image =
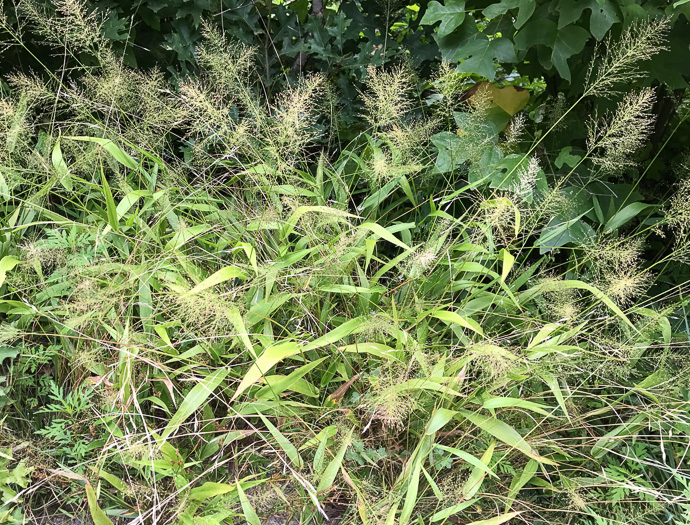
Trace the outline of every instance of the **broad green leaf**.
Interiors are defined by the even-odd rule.
[[[195,294],[229,280],[237,278],[244,279],[248,278],[246,272],[235,266],[227,266],[217,271],[197,285],[188,292],[190,295]]]
[[[506,279],[510,272],[513,267],[515,261],[515,257],[506,249],[502,249],[502,260],[503,266],[502,264],[501,282],[505,283]]]
[[[294,466],[300,469],[304,467],[304,463],[296,447],[292,444],[288,438],[283,435],[265,416],[261,415],[260,416],[262,420],[275,440],[288,457]]]
[[[236,486],[239,496],[240,502],[242,509],[244,517],[250,525],[261,525],[261,522],[245,493],[240,484],[239,481],[236,481]]]
[[[552,391],[561,409],[566,416],[569,422],[572,422],[566,406],[565,399],[561,390],[558,380],[555,376],[548,372],[542,371],[537,374],[545,381]]]
[[[508,500],[506,503],[505,511],[508,512],[514,502],[515,497],[520,490],[533,478],[537,471],[538,467],[538,463],[534,460],[530,460],[526,465],[520,474],[520,476],[515,476],[512,481],[508,495]]]
[[[307,344],[303,349],[305,352],[326,346],[337,342],[351,334],[357,333],[365,328],[366,318],[364,317],[357,317],[340,325],[323,336]]]
[[[535,0],[502,0],[498,3],[494,3],[483,9],[482,14],[490,20],[504,14],[513,9],[518,9],[514,25],[516,29],[518,29],[523,26],[526,21],[531,17],[535,10],[536,4]]]
[[[541,456],[534,450],[529,445],[519,433],[512,427],[494,417],[489,417],[462,409],[458,412],[464,417],[499,440],[516,449],[531,458],[545,464],[558,465],[554,461]]]
[[[90,513],[94,523],[94,525],[113,525],[113,523],[101,509],[98,504],[96,495],[91,485],[87,484],[85,488],[86,490],[88,504]]]
[[[324,357],[310,362],[294,371],[287,376],[273,376],[269,381],[269,377],[265,377],[267,385],[259,390],[256,394],[257,399],[268,396],[277,396],[286,390],[294,389],[295,384],[304,376],[326,359],[328,357]]]
[[[617,4],[611,0],[559,0],[556,6],[556,10],[559,14],[558,29],[560,30],[567,26],[575,23],[581,18],[583,11],[589,9],[591,13],[589,21],[590,23],[590,31],[597,40],[602,40],[613,24],[621,21],[620,17],[618,13],[619,8]]]
[[[425,432],[425,435],[432,435],[439,430],[449,422],[458,412],[450,410],[443,408],[438,408],[427,425]]]
[[[358,227],[358,229],[364,229],[369,230],[379,237],[380,237],[406,250],[412,249],[396,237],[389,231],[378,224],[371,222],[366,222]]]
[[[501,37],[495,37],[490,39],[482,33],[478,33],[476,36],[456,51],[451,61],[461,61],[456,70],[459,72],[472,73],[478,74],[486,78],[490,81],[494,80],[496,76],[496,62],[503,64],[517,62],[514,45],[509,39]]]
[[[104,479],[110,483],[113,487],[122,492],[129,490],[129,486],[117,477],[104,471],[96,469],[92,467],[92,469],[100,478]]]
[[[119,227],[117,212],[117,208],[115,204],[114,199],[104,173],[101,173],[102,179],[102,190],[106,203],[106,210],[107,214],[108,222],[114,231],[118,231]]]
[[[339,347],[339,350],[344,352],[359,353],[366,353],[386,359],[400,359],[402,353],[401,351],[379,343],[358,343]]]
[[[61,184],[69,191],[73,190],[72,180],[69,174],[69,169],[64,159],[60,145],[60,138],[58,138],[52,151],[51,158],[53,166]]]
[[[478,492],[482,485],[486,475],[485,470],[487,469],[474,467],[471,472],[462,489],[462,499],[470,499]],[[494,439],[482,456],[481,463],[487,467],[490,463],[494,452],[496,442]]]
[[[129,210],[141,197],[145,196],[149,196],[151,194],[146,190],[135,190],[125,195],[116,208],[116,213],[118,220],[122,219]]]
[[[232,401],[236,400],[245,390],[251,386],[263,376],[267,374],[271,368],[284,359],[297,354],[306,349],[295,342],[286,342],[266,348],[246,373],[231,400]]]
[[[68,137],[64,137],[73,140],[88,142],[92,142],[100,145],[116,160],[121,164],[130,169],[135,170],[139,170],[139,165],[135,159],[125,152],[116,144],[112,140],[95,137],[85,136],[72,136]]]
[[[168,250],[176,250],[194,238],[202,234],[211,229],[211,227],[205,224],[200,224],[190,227],[184,228],[174,234],[170,241],[166,244],[165,249]]]
[[[425,13],[420,23],[422,25],[432,25],[437,22],[441,22],[438,29],[438,36],[442,38],[452,33],[457,27],[461,25],[465,17],[465,0],[445,0],[444,5],[436,1],[429,2]]]
[[[552,408],[548,406],[517,398],[505,397],[492,397],[485,400],[482,406],[487,409],[508,408],[523,408],[544,415],[549,416],[552,414],[547,409],[552,410]]]
[[[451,516],[473,505],[478,502],[481,498],[476,498],[468,501],[463,501],[457,504],[437,512],[432,516],[430,520],[432,523],[437,521],[446,520]]]
[[[10,256],[4,256],[0,261],[0,287],[5,282],[7,272],[11,271],[20,261],[16,257]]]
[[[352,436],[354,429],[351,429],[347,435],[343,440],[340,448],[338,452],[328,465],[320,479],[316,490],[320,493],[328,489],[334,482],[338,472],[340,470],[344,456],[351,442]]]
[[[164,441],[173,433],[178,429],[183,422],[205,403],[208,398],[217,388],[229,373],[229,368],[220,368],[204,378],[196,385],[191,390],[185,397],[178,409],[168,423],[161,436],[161,440]]]
[[[553,66],[561,77],[570,82],[571,78],[571,72],[567,61],[571,57],[581,52],[590,36],[589,32],[581,27],[570,24],[558,30],[556,23],[546,18],[540,18],[529,22],[517,33],[514,39],[516,47],[521,51],[525,51],[534,46],[544,46],[547,51],[540,56],[540,63],[547,70]]]
[[[475,321],[469,318],[465,318],[457,314],[457,313],[445,310],[436,310],[429,314],[433,317],[448,323],[453,323],[465,328],[472,330],[480,335],[484,335],[480,325]]]
[[[562,247],[569,243],[580,244],[595,236],[594,230],[586,223],[580,220],[586,213],[582,213],[576,217],[571,218],[565,221],[557,217],[553,218],[543,230],[541,234],[534,245],[540,247],[540,254],[544,254],[555,248]]]
[[[211,482],[206,482],[202,485],[191,489],[188,496],[192,500],[205,500],[220,495],[236,491],[236,485],[231,485],[223,483]]]
[[[498,476],[484,463],[478,458],[471,454],[453,447],[436,444],[435,443],[435,447],[445,451],[449,452],[462,459],[466,462],[493,477],[498,478]]]
[[[639,202],[635,202],[628,205],[619,211],[608,220],[604,228],[605,232],[608,233],[619,228],[627,223],[644,210],[656,206]]]

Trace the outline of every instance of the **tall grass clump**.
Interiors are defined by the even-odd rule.
[[[454,97],[470,85],[446,66],[423,95],[407,68],[370,69],[359,102],[367,130],[347,145],[334,136],[329,80],[321,75],[307,78],[267,101],[253,63],[254,50],[231,43],[209,26],[196,53],[204,71],[172,88],[159,73],[128,70],[99,37],[99,20],[67,1],[59,24],[27,3],[27,21],[76,56],[84,45],[94,50],[99,65],[81,68],[74,80],[15,74],[0,104],[0,356],[2,360],[0,460],[3,523],[49,523],[61,513],[89,514],[96,524],[260,524],[272,516],[301,523],[446,523],[615,524],[690,523],[688,378],[687,281],[676,277],[687,271],[688,185],[656,207],[633,188],[613,187],[590,207],[592,184],[629,166],[651,130],[653,90],[624,95],[612,113],[592,117],[585,152],[554,163],[536,157],[542,139],[529,140],[520,114],[506,130],[493,124],[489,98],[459,103]],[[662,46],[652,22],[614,42],[591,75],[584,101],[637,74],[633,57],[651,56]],[[18,43],[22,33],[5,26]],[[666,246],[650,257],[648,246]]]

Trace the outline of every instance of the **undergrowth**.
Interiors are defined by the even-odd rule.
[[[591,117],[588,149],[543,159],[537,153],[543,137],[527,135],[519,113],[506,128],[496,126],[488,94],[461,101],[467,80],[446,67],[424,88],[409,69],[370,69],[358,104],[369,129],[352,142],[340,143],[331,86],[324,76],[307,77],[274,100],[265,100],[249,48],[234,45],[209,26],[197,55],[204,72],[172,89],[159,73],[127,69],[99,36],[97,22],[67,2],[60,27],[47,26],[39,11],[27,13],[44,35],[77,54],[84,45],[100,58],[100,67],[82,68],[75,83],[16,74],[0,104],[0,152],[2,425],[0,457],[3,523],[30,523],[48,513],[87,510],[96,523],[257,524],[275,514],[304,523],[324,523],[336,514],[346,523],[617,524],[690,523],[688,371],[687,283],[676,275],[688,262],[688,182],[661,206],[646,203],[635,187],[601,183],[602,175],[627,169],[652,128],[653,90],[624,95],[610,114]],[[635,62],[659,50],[664,21],[632,27],[593,68],[587,97],[614,95],[613,87],[636,76]],[[661,238],[667,249],[650,256],[644,250]]]

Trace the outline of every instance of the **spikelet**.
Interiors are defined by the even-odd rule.
[[[593,119],[589,126],[588,146],[592,151],[591,160],[607,172],[617,172],[634,165],[633,155],[643,144],[653,127],[654,119],[652,108],[655,98],[654,91],[650,88],[627,94],[619,104],[615,113],[601,120]]]
[[[412,85],[411,81],[412,77],[409,71],[401,66],[393,68],[388,72],[370,65],[367,70],[367,76],[365,82],[366,90],[360,94],[364,104],[364,116],[373,127],[380,130],[399,122],[402,118],[412,107],[410,96]]]
[[[669,18],[657,18],[647,21],[634,23],[627,27],[619,39],[615,42],[610,36],[606,42],[606,50],[604,54],[596,57],[591,63],[591,67],[587,74],[585,95],[610,96],[616,93],[615,85],[629,84],[643,75],[640,69],[639,64],[648,60],[661,51],[666,49],[664,45],[669,28]]]

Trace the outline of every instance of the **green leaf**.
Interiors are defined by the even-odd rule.
[[[620,210],[608,220],[604,228],[605,232],[608,233],[619,228],[631,220],[641,212],[651,207],[655,207],[654,205],[636,202],[626,206]]]
[[[628,421],[622,424],[617,426],[599,439],[591,449],[592,456],[596,459],[600,459],[620,443],[623,439],[632,437],[640,431],[649,426],[649,416],[645,413],[639,413]]]
[[[467,501],[463,501],[455,505],[442,510],[437,512],[431,517],[430,521],[435,522],[443,520],[445,521],[449,517],[473,505],[478,502],[481,498],[477,498]]]
[[[347,345],[339,347],[339,350],[344,352],[359,353],[366,353],[386,359],[399,359],[399,357],[403,352],[382,344],[376,343],[357,343],[355,344]]]
[[[134,190],[123,197],[123,198],[117,206],[116,211],[117,216],[118,220],[122,219],[129,210],[141,197],[151,195],[147,190]]]
[[[582,244],[595,236],[593,229],[586,223],[580,220],[586,212],[578,216],[565,221],[558,217],[553,218],[544,229],[534,245],[540,247],[540,254],[546,253],[552,249],[559,248],[569,243]]]
[[[235,278],[246,279],[248,275],[242,270],[235,266],[227,266],[217,271],[190,290],[188,294],[193,295],[224,282]]]
[[[264,416],[260,414],[260,416],[263,422],[269,430],[269,431],[280,447],[285,453],[295,467],[301,469],[305,465],[299,453],[294,445]]]
[[[482,485],[486,474],[485,469],[483,468],[474,467],[471,472],[462,489],[462,499],[468,499],[473,497],[478,492]],[[487,467],[490,463],[494,452],[496,441],[493,440],[482,456],[480,462]]]
[[[114,231],[118,231],[119,227],[117,212],[117,208],[115,204],[114,199],[104,173],[101,173],[102,179],[102,192],[104,196],[106,203],[106,210],[107,214],[108,222]]]
[[[446,385],[454,381],[454,378],[431,378],[427,379],[421,378],[414,378],[400,383],[396,384],[391,387],[395,392],[403,392],[419,390],[426,390],[438,392],[444,394],[448,394],[460,397],[464,395],[459,392],[454,390]]]
[[[349,335],[357,333],[366,327],[366,317],[357,317],[346,322],[332,330],[323,336],[307,344],[303,349],[304,352],[326,346],[337,342]]]
[[[435,444],[435,447],[445,451],[453,454],[462,459],[474,467],[479,469],[483,471],[487,474],[493,477],[498,478],[498,477],[487,464],[483,463],[480,459],[469,453],[455,448],[437,444]]]
[[[510,272],[513,267],[515,261],[515,257],[506,249],[502,249],[502,265],[501,282],[505,283],[506,279]]]
[[[378,224],[371,222],[367,222],[360,225],[357,229],[365,229],[369,230],[379,237],[380,237],[406,250],[412,249],[404,243],[398,239],[389,231]]]
[[[136,170],[140,169],[139,165],[135,159],[125,152],[116,144],[112,140],[95,137],[83,136],[69,136],[68,139],[86,142],[92,142],[100,145],[117,161],[129,169]]]
[[[561,390],[558,380],[555,376],[548,372],[544,371],[537,373],[547,384],[551,389],[562,411],[563,411],[569,422],[572,422],[566,406],[565,399]]]
[[[86,490],[88,504],[90,513],[94,523],[94,525],[113,525],[113,523],[101,509],[98,504],[96,495],[92,487],[87,484],[85,488]]]
[[[236,481],[236,485],[244,517],[250,525],[261,525],[261,522],[245,493],[240,484],[239,481]]]
[[[556,465],[558,464],[554,461],[541,456],[534,450],[529,445],[519,433],[512,427],[494,417],[489,417],[471,412],[466,410],[459,410],[460,414],[474,424],[487,432],[499,440],[518,450],[533,459],[545,464]]]
[[[351,429],[347,435],[343,440],[339,450],[335,457],[331,461],[326,468],[321,478],[317,487],[317,492],[322,492],[329,488],[334,482],[341,465],[346,452],[351,442],[352,436],[354,429]]]
[[[263,376],[266,375],[271,368],[284,359],[304,351],[304,347],[295,342],[286,342],[269,347],[264,351],[246,373],[231,400],[232,401],[236,400],[245,390],[251,386]]]
[[[443,408],[438,408],[427,425],[425,432],[425,435],[432,435],[439,430],[453,418],[458,412],[450,410]]]
[[[501,2],[490,5],[483,10],[483,15],[490,20],[494,19],[510,10],[517,8],[518,10],[514,25],[516,29],[519,29],[527,22],[534,12],[536,5],[536,0],[501,0]]]
[[[53,166],[61,184],[69,191],[73,190],[72,180],[69,174],[69,169],[64,159],[60,145],[60,138],[58,138],[52,151],[51,158]]]
[[[559,12],[558,29],[560,30],[576,22],[580,19],[583,12],[587,9],[591,10],[590,23],[590,31],[597,40],[601,40],[611,28],[613,24],[621,21],[616,3],[609,0],[559,0],[555,10]]]
[[[273,397],[277,396],[286,390],[295,389],[293,388],[300,379],[312,370],[328,357],[324,357],[313,361],[312,361],[294,371],[287,376],[272,376],[270,382],[268,377],[265,378],[267,385],[259,390],[256,394],[256,398],[260,398],[269,396]]]
[[[188,495],[189,499],[198,501],[208,499],[220,495],[235,491],[237,486],[223,483],[211,482],[205,482],[202,486],[191,489]]]
[[[11,271],[20,261],[16,258],[12,256],[4,256],[0,261],[0,287],[5,282],[7,272]]]
[[[533,402],[517,398],[505,397],[492,397],[485,400],[482,406],[487,409],[508,408],[523,408],[543,415],[550,416],[551,412],[546,410],[553,410],[551,407]]]
[[[578,163],[582,158],[580,155],[571,154],[572,146],[568,146],[561,149],[558,156],[555,161],[555,164],[559,169],[566,165],[572,168],[576,167]]]
[[[386,288],[380,285],[376,285],[370,288],[360,287],[361,286],[343,285],[336,284],[334,285],[329,285],[319,286],[318,290],[322,292],[337,293],[348,295],[361,294],[381,293],[386,292]]]
[[[429,2],[427,9],[420,23],[422,25],[432,25],[440,21],[441,23],[438,29],[438,34],[440,38],[448,35],[453,32],[456,28],[462,24],[465,18],[465,0],[445,0],[445,6],[436,1]]]
[[[491,39],[480,33],[481,34],[459,48],[451,60],[454,61],[462,61],[458,66],[456,70],[459,72],[472,73],[478,74],[486,78],[490,81],[494,81],[496,74],[496,62],[502,64],[509,63],[513,63],[517,61],[513,44],[509,39],[500,37]]]
[[[208,231],[211,227],[205,224],[200,224],[190,227],[184,228],[174,234],[170,241],[165,245],[165,250],[176,250],[194,238]]]
[[[480,325],[472,319],[463,317],[454,312],[443,310],[435,310],[430,315],[445,322],[456,324],[464,328],[472,330],[480,335],[484,335]]]
[[[223,381],[229,372],[229,368],[220,368],[204,378],[196,385],[191,390],[185,397],[178,409],[168,423],[161,436],[161,440],[164,441],[179,428],[179,426],[201,406]]]
[[[534,46],[540,45],[550,49],[548,55],[551,60],[545,60],[540,57],[540,62],[547,70],[555,67],[560,76],[570,82],[571,74],[567,59],[581,52],[590,36],[589,31],[577,26],[569,25],[559,30],[555,22],[548,19],[542,18],[528,23],[515,36],[515,44],[520,51],[525,51]]]
[[[514,502],[514,499],[518,492],[533,478],[537,471],[538,463],[534,460],[530,460],[526,465],[519,477],[517,476],[513,478],[508,495],[508,500],[506,503],[505,511],[508,512]]]

